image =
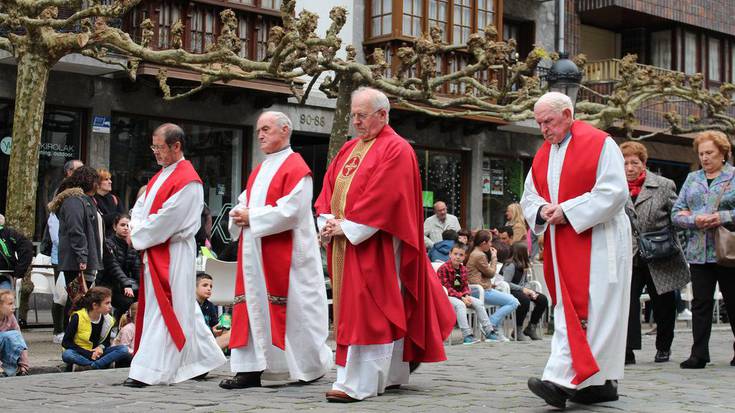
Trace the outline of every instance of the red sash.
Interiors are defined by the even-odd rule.
[[[166,326],[178,350],[181,351],[186,341],[184,333],[173,309],[169,270],[170,258],[169,241],[160,244],[147,249],[141,253],[147,255],[149,271],[151,275],[151,280],[157,302]],[[183,160],[178,163],[173,172],[160,187],[156,193],[148,215],[156,214],[165,201],[192,182],[203,183],[189,160]],[[142,266],[139,287],[139,306],[136,318],[135,351],[138,351],[142,334],[145,309],[145,289],[144,270]],[[162,169],[149,181],[147,186],[146,197],[161,173]]]
[[[293,250],[293,232],[289,230],[280,233],[262,237],[261,241],[263,269],[269,303],[269,309],[271,328],[272,344],[285,351],[286,313],[291,261]],[[301,156],[297,153],[292,153],[283,163],[273,177],[268,188],[265,204],[276,207],[276,201],[290,193],[302,178],[312,174]],[[230,348],[238,348],[247,346],[249,331],[249,317],[246,301],[241,301],[235,304],[233,312]],[[237,272],[235,290],[235,296],[245,296],[245,289],[242,250],[243,235],[241,230],[238,247]],[[252,186],[260,170],[261,164],[254,169],[247,180],[248,207],[250,203]]]
[[[579,384],[599,371],[599,367],[590,349],[582,322],[586,323],[588,316],[592,228],[577,235],[572,225],[556,225],[555,236],[556,263],[559,270],[560,288],[573,367],[576,373],[573,384]],[[571,128],[572,137],[567,147],[559,184],[558,204],[591,191],[595,184],[598,164],[607,133],[580,121],[575,121]],[[551,144],[545,141],[534,158],[532,172],[535,187],[538,192],[547,202],[551,202],[547,176]],[[551,248],[544,248],[544,274],[553,303],[556,304],[556,290]],[[550,228],[546,228],[545,239],[550,240]]]

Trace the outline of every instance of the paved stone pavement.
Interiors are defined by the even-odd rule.
[[[120,386],[127,374],[127,369],[32,375],[25,377],[0,379],[0,405],[3,411],[113,411],[136,412],[151,410],[204,412],[247,411],[269,412],[307,410],[329,412],[356,411],[440,412],[457,411],[547,412],[549,408],[526,389],[526,379],[541,373],[549,351],[550,336],[539,342],[479,343],[470,346],[456,345],[447,347],[449,360],[443,363],[425,364],[411,377],[411,383],[403,388],[360,403],[345,405],[326,403],[324,396],[335,376],[334,370],[321,380],[308,386],[278,382],[265,382],[266,387],[239,391],[226,391],[218,387],[219,380],[230,375],[227,365],[210,374],[206,381],[191,381],[171,386],[155,386],[138,390]],[[626,376],[620,385],[620,400],[591,407],[569,403],[566,411],[625,412],[732,412],[735,401],[735,367],[728,366],[733,354],[733,337],[728,327],[716,327],[711,341],[712,363],[704,370],[681,370],[677,364],[688,355],[691,338],[691,331],[678,331],[674,342],[672,363],[653,363],[654,337],[644,336],[644,350],[637,352],[638,364],[626,369]]]

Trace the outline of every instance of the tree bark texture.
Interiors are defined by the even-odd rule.
[[[12,136],[13,140],[8,173],[6,214],[8,225],[13,227],[31,239],[34,233],[38,167],[47,85],[51,65],[46,57],[23,49],[18,54],[16,93]]]
[[[357,89],[357,84],[349,74],[340,79],[333,124],[330,136],[327,163],[329,164],[339,151],[346,141],[349,133],[351,105],[351,95],[353,91]]]

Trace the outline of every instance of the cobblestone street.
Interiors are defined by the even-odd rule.
[[[191,381],[168,387],[157,386],[139,390],[126,388],[121,385],[127,374],[126,369],[33,375],[26,377],[0,379],[3,411],[117,411],[136,412],[152,410],[175,411],[256,411],[261,412],[307,410],[331,412],[358,411],[442,412],[451,411],[468,411],[539,412],[548,411],[547,406],[526,389],[527,377],[541,374],[549,350],[550,336],[539,342],[479,343],[470,346],[456,345],[447,347],[449,360],[443,363],[422,365],[405,388],[357,404],[337,405],[325,402],[324,394],[335,377],[334,371],[312,385],[299,385],[280,382],[264,382],[266,387],[241,391],[226,391],[218,388],[218,382],[229,374],[227,365],[212,373],[202,382]],[[714,330],[710,345],[713,362],[704,370],[681,370],[678,365],[688,354],[692,333],[687,330],[677,331],[672,354],[672,361],[668,363],[654,363],[654,336],[644,336],[643,350],[637,352],[638,364],[626,368],[626,376],[620,385],[620,401],[591,407],[569,403],[566,411],[687,412],[731,412],[735,397],[732,390],[735,379],[735,368],[728,365],[733,356],[732,335],[728,327],[720,326]]]

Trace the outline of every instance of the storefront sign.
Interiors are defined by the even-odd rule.
[[[107,116],[94,116],[93,120],[92,129],[93,133],[99,133],[110,134],[111,124],[111,118]]]
[[[77,156],[76,153],[75,146],[73,145],[53,143],[42,143],[40,149],[40,155],[44,156],[55,157],[72,158]]]
[[[10,155],[11,151],[12,141],[12,137],[10,136],[5,136],[0,142],[0,151],[2,151],[2,153],[6,155]]]
[[[323,134],[330,134],[335,112],[331,109],[327,109],[316,107],[288,105],[275,105],[270,109],[282,112],[288,116],[293,125],[294,131],[299,132],[309,132]]]

